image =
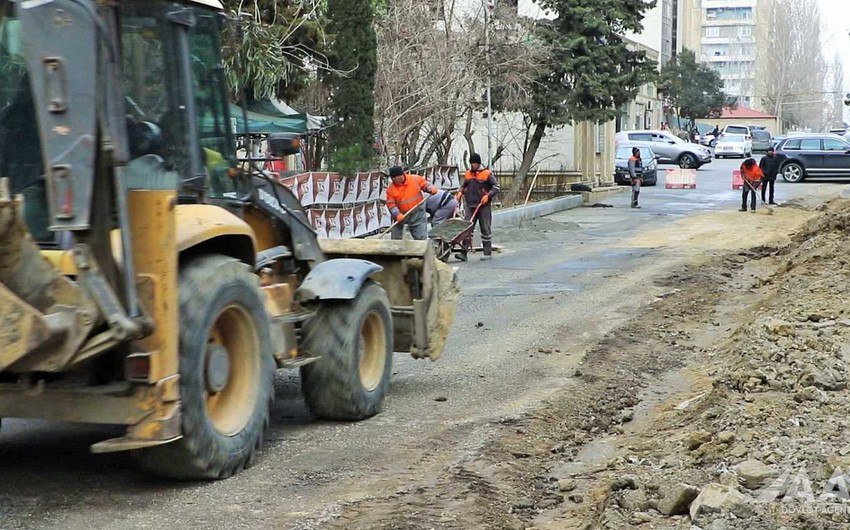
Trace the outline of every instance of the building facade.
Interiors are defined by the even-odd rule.
[[[764,56],[760,50],[767,46],[770,6],[774,0],[701,0],[700,4],[701,34],[698,58],[719,73],[724,82],[726,92],[739,106],[759,109],[761,102],[757,95],[756,75],[759,70],[759,58]]]

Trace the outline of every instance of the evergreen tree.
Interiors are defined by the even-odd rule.
[[[634,98],[639,88],[657,75],[656,64],[647,60],[644,52],[631,49],[623,36],[628,31],[641,32],[644,12],[656,3],[643,0],[543,0],[538,3],[556,15],[555,20],[538,22],[537,38],[550,50],[547,67],[531,88],[532,97],[519,108],[511,108],[509,101],[502,110],[520,110],[524,115],[530,131],[522,162],[506,202],[514,202],[522,189],[526,177],[547,128],[562,126],[578,121],[606,122],[620,114],[622,106]]]
[[[659,89],[664,95],[670,108],[676,111],[677,115],[689,121],[688,127],[693,128],[696,119],[719,117],[729,98],[724,92],[724,82],[717,72],[705,65],[697,62],[694,51],[685,49],[675,60],[669,63],[662,69]]]
[[[377,43],[373,23],[374,9],[372,0],[328,0],[326,13],[328,21],[327,30],[332,40],[328,60],[333,71],[325,78],[331,90],[332,125],[328,132],[332,164],[348,173],[352,169],[367,169],[374,156],[374,88],[377,59],[376,55]]]

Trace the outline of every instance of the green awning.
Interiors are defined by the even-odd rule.
[[[303,134],[307,133],[307,118],[304,114],[289,115],[283,116],[269,104],[270,109],[266,109],[262,102],[250,102],[247,111],[248,125],[247,130],[253,134],[290,133]],[[231,103],[230,108],[231,118],[234,124],[234,134],[245,134],[246,130],[243,110],[237,105]],[[257,112],[257,110],[266,110],[270,112]]]

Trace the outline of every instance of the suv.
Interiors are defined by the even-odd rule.
[[[785,157],[780,171],[785,181],[793,183],[799,182],[808,177],[842,177],[846,178],[850,177],[850,143],[832,134],[798,136],[784,139],[778,144],[776,154]]]
[[[721,132],[721,137],[726,134],[741,134],[747,136],[749,140],[752,140],[752,136],[754,131],[761,129],[755,126],[749,125],[726,125]]]
[[[637,131],[622,131],[616,134],[615,142],[618,146],[627,143],[631,145],[650,147],[661,163],[674,163],[685,169],[689,168],[696,169],[712,161],[711,152],[708,148],[692,143],[687,142],[675,136],[668,131],[645,130]]]

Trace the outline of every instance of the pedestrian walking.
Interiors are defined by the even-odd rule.
[[[749,158],[744,161],[740,167],[741,174],[744,185],[742,188],[742,206],[740,211],[747,212],[747,200],[749,195],[750,201],[750,211],[756,212],[756,190],[763,178],[764,174],[753,158]]]
[[[482,260],[491,260],[492,248],[492,209],[490,203],[493,198],[499,193],[500,189],[495,177],[489,169],[482,167],[480,154],[472,153],[469,158],[470,168],[466,173],[456,197],[459,202],[462,197],[465,202],[465,218],[470,221],[477,210],[475,221],[478,225],[482,242],[483,251]],[[455,255],[458,260],[467,261],[467,254],[472,245],[472,234],[462,243],[461,252]]]
[[[631,208],[639,209],[640,207],[638,201],[642,184],[643,168],[643,163],[641,158],[640,149],[637,147],[632,147],[632,155],[628,162],[628,167],[630,178],[632,194],[631,204]]]
[[[404,227],[407,226],[413,240],[424,240],[428,238],[427,217],[425,213],[423,191],[432,195],[437,194],[439,190],[428,182],[423,176],[407,173],[399,166],[389,167],[388,173],[392,181],[387,190],[387,207],[396,223],[391,232],[392,239],[399,240],[403,238]]]
[[[429,217],[429,221],[432,227],[440,224],[441,222],[451,218],[455,215],[458,207],[458,201],[452,193],[446,190],[440,190],[437,194],[431,195],[426,198],[425,209]]]
[[[764,175],[762,182],[761,196],[762,201],[775,206],[774,196],[775,184],[784,155],[777,155],[775,152],[775,147],[768,147],[767,155],[762,158],[759,163],[759,167],[762,171]]]

